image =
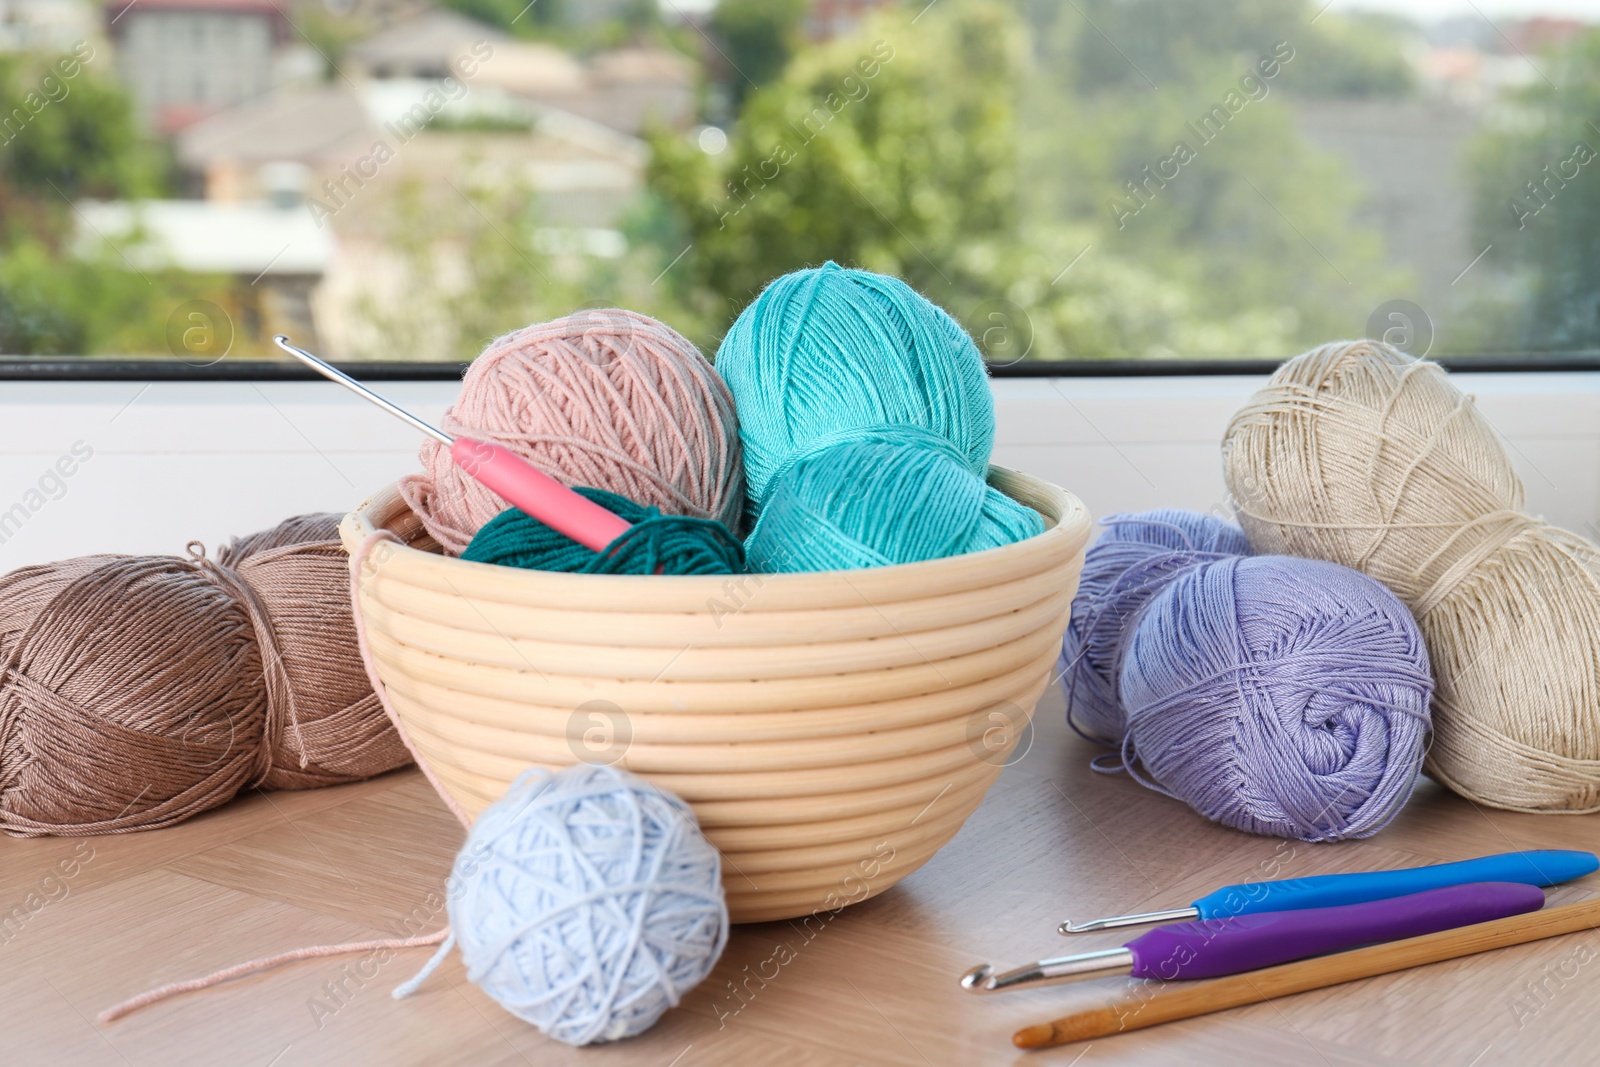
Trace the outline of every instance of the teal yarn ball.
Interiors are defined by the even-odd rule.
[[[874,427],[911,427],[925,430],[951,444],[971,475],[985,476],[995,434],[995,417],[985,366],[974,342],[954,319],[898,278],[827,264],[776,278],[739,316],[720,345],[714,365],[734,396],[739,418],[751,519],[755,518],[781,470],[811,450],[858,438]]]
[[[635,525],[599,554],[517,509],[507,509],[479,530],[461,556],[463,560],[527,569],[588,574],[683,575],[732,574],[744,571],[744,552],[739,540],[724,526],[715,520],[667,515],[622,496],[594,488],[579,487],[574,491]]]
[[[758,522],[746,541],[747,562],[753,572],[772,573],[844,570],[923,561],[999,547],[1042,533],[1045,525],[1037,512],[1007,497],[972,473],[952,446],[922,431],[907,431],[902,441],[870,440],[845,441],[809,453],[778,475]]]

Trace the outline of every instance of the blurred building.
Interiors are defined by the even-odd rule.
[[[110,0],[105,9],[106,28],[116,45],[117,71],[147,125],[163,134],[171,133],[223,108],[261,95],[289,79],[315,72],[320,62],[305,47],[290,47],[293,30],[276,0]]]
[[[1548,53],[1560,48],[1592,27],[1575,19],[1536,18],[1492,24],[1479,17],[1440,20],[1426,29],[1427,48],[1412,58],[1422,84],[1429,95],[1468,108],[1481,109],[1505,98],[1507,93],[1541,81]]]
[[[550,102],[564,102],[581,96],[589,90],[588,76],[585,66],[576,56],[549,44],[518,41],[495,45],[491,58],[482,65],[477,77],[484,83],[496,86],[525,98]]]
[[[451,75],[462,56],[481,57],[471,80],[474,86],[496,87],[538,106],[560,109],[632,135],[641,132],[651,121],[683,129],[694,119],[697,72],[694,61],[673,51],[650,47],[630,47],[598,52],[585,61],[550,44],[512,39],[494,28],[448,10],[433,9],[402,20],[349,47],[340,67],[355,79],[441,79]]]
[[[300,163],[313,175],[333,174],[342,166],[360,157],[378,139],[380,129],[356,92],[340,81],[308,90],[271,93],[197,121],[177,135],[173,143],[183,193],[219,202],[251,201],[264,197],[267,192],[258,178],[262,168],[281,162]]]
[[[471,79],[449,99],[433,79],[391,78],[274,93],[203,119],[176,136],[175,152],[186,190],[207,197],[192,216],[177,217],[163,205],[147,219],[150,232],[176,251],[175,264],[203,270],[199,254],[183,254],[194,219],[213,219],[212,242],[240,242],[242,260],[265,274],[240,303],[244,322],[296,322],[295,335],[316,336],[333,351],[354,351],[369,343],[362,332],[363,308],[404,302],[404,276],[394,246],[401,193],[414,192],[444,232],[476,223],[463,190],[476,187],[524,190],[538,250],[550,256],[616,257],[627,249],[618,225],[643,188],[648,151],[642,140],[611,127]],[[321,270],[309,273],[257,262],[290,242],[323,256]],[[282,238],[269,250],[248,226],[271,220],[282,223]],[[440,262],[459,254],[445,241]],[[436,112],[426,110],[429,99],[446,101]],[[301,240],[314,231],[319,242]]]
[[[91,39],[96,35],[98,23],[95,11],[86,0],[0,0],[0,52],[69,52],[78,42]]]
[[[506,34],[486,24],[444,8],[431,8],[398,19],[370,36],[351,45],[346,51],[340,65],[343,72],[351,78],[422,78],[441,79],[453,73],[452,64],[475,44],[486,41],[496,51],[509,39]]]
[[[232,277],[226,309],[239,335],[259,345],[276,333],[286,333],[317,346],[311,299],[334,255],[333,234],[315,225],[294,189],[300,178],[285,171],[283,193],[274,200],[253,203],[229,204],[202,201],[80,202],[76,205],[79,221],[78,248],[88,254],[104,240],[141,271],[171,268]]]
[[[453,199],[446,179],[486,168],[525,185],[538,197],[540,222],[553,227],[612,228],[642,187],[648,152],[642,141],[612,127],[472,80],[465,91],[432,114],[417,109],[437,88],[437,82],[419,79],[364,81],[355,90],[342,83],[279,93],[226,110],[194,124],[175,137],[175,154],[185,192],[219,202],[249,202],[272,195],[275,164],[292,163],[305,167],[307,195],[335,209],[331,224],[340,230],[381,228],[385,219],[380,205],[403,177]]]
[[[1524,55],[1534,55],[1565,44],[1584,33],[1590,28],[1588,23],[1577,19],[1544,17],[1535,17],[1506,24],[1500,32],[1504,35],[1502,39],[1508,50]]]
[[[1448,306],[1452,281],[1480,249],[1469,248],[1471,194],[1466,185],[1465,148],[1478,123],[1477,112],[1448,99],[1400,99],[1380,98],[1302,99],[1293,103],[1299,129],[1309,141],[1345,162],[1362,192],[1359,220],[1382,234],[1391,263],[1410,269],[1417,286],[1414,296],[1425,306],[1437,310]]]
[[[588,91],[564,103],[565,109],[624,132],[639,133],[652,121],[674,128],[686,128],[695,117],[697,71],[695,62],[676,52],[658,48],[624,48],[595,54],[588,63]]]

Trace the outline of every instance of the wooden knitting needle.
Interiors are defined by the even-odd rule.
[[[1018,1048],[1033,1049],[1098,1038],[1423,965],[1600,927],[1599,898],[1563,906],[1211,980],[1164,984],[1144,998],[1129,995],[1113,1003],[1017,1031],[1012,1040]]]

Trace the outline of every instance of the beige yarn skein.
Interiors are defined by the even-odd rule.
[[[1254,551],[1326,559],[1361,570],[1389,585],[1412,609],[1427,640],[1437,683],[1433,711],[1435,737],[1425,765],[1428,773],[1462,795],[1495,807],[1525,812],[1582,813],[1600,811],[1600,548],[1523,513],[1523,488],[1493,428],[1438,364],[1416,360],[1379,341],[1354,341],[1325,345],[1286,362],[1233,418],[1223,443],[1224,469],[1235,507]]]

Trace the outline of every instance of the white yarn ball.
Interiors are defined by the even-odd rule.
[[[580,764],[554,773],[534,767],[520,776],[504,797],[480,815],[457,859],[446,897],[453,930],[470,978],[506,1009],[559,1041],[578,1046],[641,1034],[709,974],[726,944],[729,928],[717,850],[702,835],[692,810],[680,799],[634,775],[606,766]]]

